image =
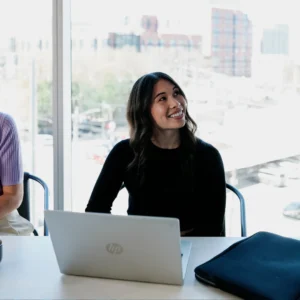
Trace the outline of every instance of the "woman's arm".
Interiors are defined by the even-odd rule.
[[[124,176],[125,172],[128,162],[127,161],[129,144],[126,140],[117,144],[111,151],[106,159],[100,174],[97,180],[91,195],[85,211],[88,212],[93,212],[110,213],[113,202],[117,196],[121,186],[124,180]]]
[[[202,205],[200,205],[202,212],[200,213],[201,217],[198,221],[194,232],[196,235],[207,236],[225,236],[225,219],[226,197],[226,185],[224,168],[221,156],[217,149],[206,143],[207,150],[203,152],[205,162],[203,166],[202,176],[200,177],[205,178],[202,187],[202,191],[199,189],[199,194],[201,198]]]
[[[0,153],[0,175],[1,173],[0,182],[0,218],[2,218],[11,212],[19,207],[22,201],[23,197],[23,171],[21,153],[20,144],[17,129],[14,121],[10,116],[4,115],[1,126]]]
[[[225,236],[225,220],[226,198],[226,184],[224,167],[222,159],[220,154],[214,147],[213,149],[211,159],[211,167],[209,172],[209,180],[211,185],[210,196],[207,200],[210,202],[210,206],[213,212],[213,216],[212,221],[210,224],[211,232],[212,230],[212,235],[221,236]]]

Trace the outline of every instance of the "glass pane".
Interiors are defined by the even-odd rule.
[[[52,0],[29,0],[25,1],[17,0],[0,0],[0,23],[0,111],[11,115],[16,122],[18,128],[21,141],[24,170],[33,174],[44,180],[48,185],[52,196],[53,157],[51,88],[52,76]],[[40,231],[43,224],[43,212],[44,194],[38,183],[31,186],[31,218],[36,228]],[[50,198],[50,206],[54,202]]]
[[[99,0],[88,1],[72,0],[72,82],[73,126],[76,130],[73,143],[73,210],[84,211],[97,177],[108,153],[117,142],[128,137],[128,129],[125,117],[125,109],[130,89],[135,81],[142,75],[149,72],[160,71],[168,73],[182,86],[187,96],[191,113],[199,128],[197,136],[215,146],[221,153],[225,166],[227,182],[238,188],[246,200],[248,235],[263,229],[286,235],[299,235],[300,223],[295,216],[300,217],[300,141],[297,137],[299,132],[300,80],[299,46],[297,32],[299,25],[295,1],[260,1],[258,5],[252,1],[183,1],[174,5],[172,1],[130,1],[112,0],[104,6]],[[227,218],[227,235],[239,235],[239,201],[228,193]],[[122,190],[114,203],[113,213],[126,214],[128,199],[126,191]]]

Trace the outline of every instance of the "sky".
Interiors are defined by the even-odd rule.
[[[135,15],[148,14],[178,18],[182,18],[186,20],[201,14],[201,8],[208,5],[221,6],[232,8],[240,8],[249,13],[249,15],[259,23],[280,22],[290,22],[297,17],[298,0],[262,0],[258,1],[248,0],[186,0],[182,1],[174,0],[109,0],[71,0],[72,10],[73,17],[77,20],[91,20],[102,19],[107,22],[117,17],[121,17],[127,14]],[[36,21],[42,22],[51,18],[52,8],[52,0],[0,0],[0,23],[15,21],[16,25],[20,25],[20,21],[27,20],[27,24]]]
[[[73,20],[77,22],[87,22],[113,25],[117,19],[121,19],[124,15],[139,16],[145,14],[156,15],[161,19],[173,18],[181,21],[181,26],[186,28],[193,27],[197,27],[205,17],[208,5],[217,6],[224,6],[230,8],[239,8],[248,14],[257,26],[261,27],[273,25],[275,23],[286,23],[293,27],[299,25],[298,16],[298,0],[262,0],[258,1],[250,0],[186,0],[182,1],[170,0],[104,0],[71,0]],[[52,12],[52,0],[0,0],[0,33],[4,32],[5,24],[10,24],[11,31],[18,30],[33,29],[38,30],[40,25],[51,22]]]
[[[290,28],[290,47],[292,54],[297,55],[300,51],[300,46],[298,40],[298,28],[300,28],[300,18],[298,18],[298,0],[195,0],[185,0],[183,1],[173,0],[71,0],[72,21],[75,23],[88,23],[98,31],[103,30],[103,34],[121,27],[121,22],[126,14],[136,19],[136,26],[139,27],[139,16],[145,14],[157,16],[161,22],[161,30],[168,30],[162,26],[167,19],[173,19],[177,26],[173,25],[173,28],[179,33],[198,34],[205,35],[209,34],[208,24],[209,16],[208,11],[211,6],[239,9],[248,14],[254,25],[253,29],[259,39],[263,28],[267,27],[271,27],[275,24],[288,24]],[[13,35],[31,37],[51,35],[52,25],[52,0],[0,0],[0,40]]]

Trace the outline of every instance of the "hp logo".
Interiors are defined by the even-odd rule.
[[[121,254],[123,251],[123,247],[120,245],[116,243],[110,243],[106,245],[106,249],[109,253],[114,254]]]

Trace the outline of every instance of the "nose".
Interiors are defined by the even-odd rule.
[[[173,108],[180,107],[182,106],[180,102],[178,101],[179,100],[173,97],[171,97],[170,100],[170,107]]]

